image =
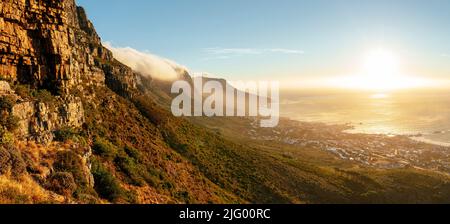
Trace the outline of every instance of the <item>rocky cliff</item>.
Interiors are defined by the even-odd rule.
[[[18,0],[11,0],[0,3],[0,22],[2,29],[0,44],[1,62],[0,69],[2,78],[15,82],[28,83],[34,86],[49,88],[53,91],[65,91],[78,84],[84,79],[96,83],[101,83],[104,79],[102,72],[95,63],[95,58],[108,59],[112,56],[101,47],[100,39],[92,28],[92,25],[88,22],[82,9],[75,6],[74,1],[40,1]]]
[[[0,3],[0,78],[8,82],[2,82],[1,90],[16,100],[10,112],[19,122],[19,136],[27,138],[32,138],[41,142],[51,141],[53,131],[65,127],[81,127],[84,121],[84,113],[82,101],[73,94],[83,92],[91,86],[101,86],[106,84],[121,95],[130,96],[136,86],[136,75],[127,67],[117,62],[109,51],[101,45],[101,41],[92,24],[87,18],[83,8],[77,7],[74,0],[5,0]],[[24,99],[10,91],[9,85],[28,85],[32,88],[43,89],[58,97],[56,102],[38,102],[34,100]]]

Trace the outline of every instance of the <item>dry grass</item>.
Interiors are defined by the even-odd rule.
[[[55,194],[48,191],[44,189],[29,177],[23,177],[18,181],[10,179],[6,176],[0,176],[0,204],[37,204],[60,203],[65,203],[64,197]]]
[[[38,172],[41,178],[47,177],[50,173],[52,164],[55,160],[56,156],[59,151],[63,151],[70,148],[63,143],[53,142],[47,145],[42,145],[32,141],[16,141],[15,146],[18,150],[22,152],[23,155],[27,155],[30,160],[29,161],[33,163],[33,168]]]

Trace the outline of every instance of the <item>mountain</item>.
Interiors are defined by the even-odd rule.
[[[39,1],[19,0],[5,0],[0,3],[0,106],[1,110],[0,179],[0,203],[333,203],[384,202],[393,203],[448,202],[450,194],[450,180],[448,176],[438,172],[417,169],[410,167],[388,170],[365,167],[337,159],[335,155],[318,150],[309,146],[293,147],[274,141],[266,142],[247,137],[243,132],[250,129],[252,120],[244,118],[189,119],[173,117],[167,107],[172,96],[168,92],[170,83],[144,76],[116,60],[111,52],[105,48],[83,9],[75,4],[74,0],[43,0]],[[188,73],[183,73],[182,79],[192,80]]]
[[[25,202],[37,202],[50,200],[55,193],[76,201],[93,200],[98,203],[104,200],[119,202],[162,203],[194,200],[203,203],[210,202],[239,201],[235,196],[221,189],[201,174],[199,170],[169,147],[157,126],[142,114],[134,103],[138,101],[138,75],[129,68],[114,59],[111,52],[102,46],[101,42],[82,8],[76,6],[73,0],[65,1],[2,1],[0,8],[1,39],[0,43],[2,90],[2,127],[2,147],[1,174],[12,176],[11,183],[16,185],[24,178],[37,184],[44,193],[39,197],[24,194]],[[17,198],[4,198],[5,202],[18,200],[22,195],[12,195]],[[14,167],[20,163],[20,171],[16,171]],[[151,103],[144,106],[152,107]]]

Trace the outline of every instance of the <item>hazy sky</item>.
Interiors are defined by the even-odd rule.
[[[245,79],[266,78],[297,81],[309,78],[326,77],[351,73],[360,63],[362,55],[372,49],[380,47],[392,52],[400,59],[403,72],[424,77],[442,78],[450,74],[450,0],[379,0],[375,1],[353,0],[211,0],[93,0],[77,0],[78,4],[85,7],[103,41],[109,41],[116,46],[128,46],[141,51],[147,51],[174,60],[196,72],[208,72],[230,79]]]

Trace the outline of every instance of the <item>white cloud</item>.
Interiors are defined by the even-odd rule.
[[[140,73],[145,76],[149,76],[155,79],[164,80],[173,80],[179,78],[182,73],[183,73],[189,70],[185,67],[180,65],[175,62],[168,59],[157,56],[148,52],[142,52],[137,50],[130,47],[119,47],[113,46],[110,42],[106,42],[102,44],[112,52],[115,58],[119,61],[128,66],[135,71]]]
[[[305,52],[300,50],[284,49],[279,48],[277,49],[269,49],[269,51],[276,53],[292,54],[304,54]]]
[[[261,54],[262,52],[262,51],[258,49],[242,48],[208,48],[204,50],[206,51],[205,52],[209,54],[221,55],[222,54]]]
[[[306,52],[299,50],[292,49],[276,48],[268,49],[246,48],[207,48],[203,50],[208,54],[213,55],[257,55],[270,53],[289,54],[303,54]]]
[[[450,57],[450,55],[445,53],[441,54],[442,57]]]

